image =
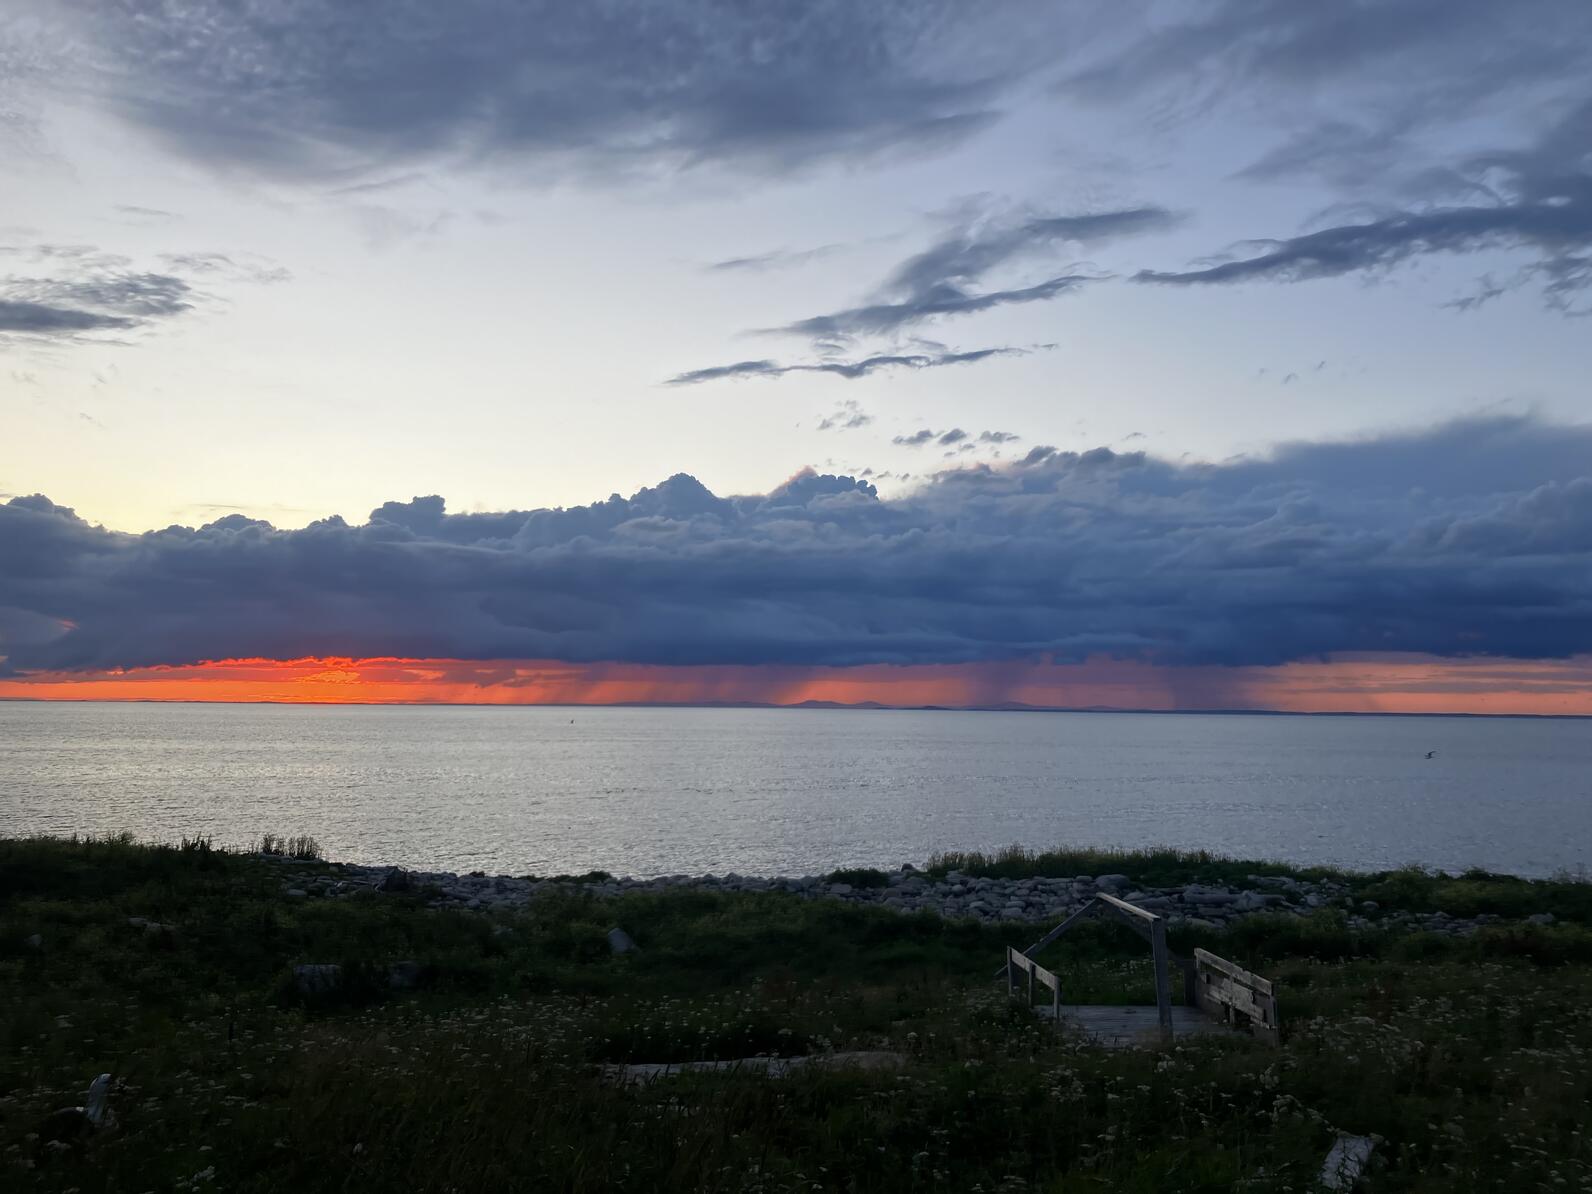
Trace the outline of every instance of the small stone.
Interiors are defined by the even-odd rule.
[[[853,889],[850,885],[842,882],[836,882],[829,885],[828,889],[831,895],[848,895],[852,893]]]
[[[1131,886],[1131,882],[1126,875],[1118,874],[1109,874],[1100,876],[1094,880],[1096,887],[1114,893],[1118,893],[1126,890]]]
[[[1534,925],[1545,926],[1552,925],[1555,921],[1554,913],[1548,912],[1542,912],[1530,915],[1526,919],[1526,923]]]
[[[37,950],[43,948],[43,940],[42,935],[35,933],[24,939],[24,944],[30,948]]]
[[[287,888],[284,893],[288,898],[297,899],[307,898],[307,893],[304,889],[298,888]]]

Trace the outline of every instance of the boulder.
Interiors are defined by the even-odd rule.
[[[1127,875],[1117,874],[1108,874],[1097,877],[1094,881],[1095,885],[1098,889],[1107,891],[1115,895],[1119,895],[1130,888],[1131,882]]]
[[[607,939],[612,954],[617,955],[639,952],[639,947],[626,931],[617,926],[608,932]]]
[[[413,989],[418,985],[421,974],[420,964],[411,960],[392,963],[388,969],[387,981],[389,988],[397,990]]]
[[[336,964],[300,964],[293,967],[294,988],[302,995],[310,995],[324,993],[339,989],[342,984],[342,967]]]

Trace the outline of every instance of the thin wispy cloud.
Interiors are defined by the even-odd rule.
[[[902,262],[878,288],[876,301],[796,321],[777,330],[825,341],[845,341],[864,335],[891,335],[938,318],[970,315],[1007,306],[1042,302],[1076,291],[1097,278],[1096,274],[1067,271],[1024,285],[979,290],[987,275],[1002,267],[1025,264],[1062,246],[1084,249],[1121,237],[1168,229],[1176,223],[1175,215],[1160,207],[1141,207],[1087,214],[1028,218],[1009,223],[982,220],[958,230]]]
[[[1029,350],[1013,347],[995,347],[959,352],[904,354],[883,354],[852,361],[823,361],[812,363],[782,364],[768,359],[750,360],[685,372],[666,379],[665,385],[682,386],[727,379],[775,378],[794,373],[823,373],[854,380],[882,371],[898,369],[917,370],[975,363],[996,356],[1023,355]]]

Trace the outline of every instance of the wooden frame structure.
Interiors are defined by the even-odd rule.
[[[1008,996],[1015,995],[1017,990],[1017,971],[1027,972],[1026,1005],[1033,1008],[1036,982],[1048,988],[1052,993],[1051,1014],[1059,1028],[1061,1021],[1061,982],[1057,975],[1041,966],[1025,954],[1008,946],[1006,969]]]
[[[1171,1041],[1174,1032],[1169,971],[1172,962],[1183,971],[1185,1004],[1235,1027],[1247,1027],[1252,1034],[1274,1045],[1281,1044],[1277,1004],[1271,983],[1203,949],[1195,949],[1193,959],[1179,956],[1168,949],[1165,918],[1107,893],[1099,893],[1027,949],[1020,951],[1008,947],[1006,963],[997,975],[1005,974],[1009,993],[1015,993],[1017,971],[1028,974],[1028,1005],[1032,1007],[1036,979],[1053,991],[1052,1015],[1061,1022],[1060,978],[1033,961],[1033,956],[1085,919],[1103,916],[1125,923],[1149,943],[1153,962],[1158,1027],[1163,1040]]]

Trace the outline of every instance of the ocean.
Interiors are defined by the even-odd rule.
[[[1453,870],[1474,867],[1533,876],[1592,869],[1592,721],[1551,719],[769,709],[321,706],[0,702],[0,835],[122,832],[160,841],[202,834],[224,844],[248,844],[266,832],[314,835],[329,858],[461,871],[548,874],[600,869],[636,877],[678,873],[813,874],[844,866],[922,864],[935,850],[1030,846],[1175,846],[1302,863],[1378,869],[1413,863]]]

